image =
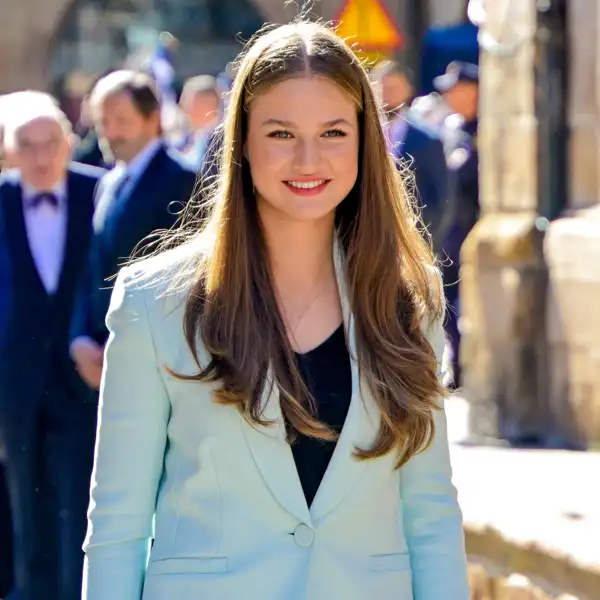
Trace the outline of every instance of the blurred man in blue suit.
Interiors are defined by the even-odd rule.
[[[219,94],[217,78],[209,75],[200,75],[190,78],[185,82],[180,100],[180,105],[187,118],[188,124],[188,138],[184,147],[181,151],[183,157],[197,172],[201,169],[207,150],[209,141],[215,128],[219,124],[221,115],[221,102]]]
[[[104,322],[111,295],[110,278],[115,275],[137,247],[157,230],[171,229],[194,190],[196,171],[184,163],[182,159],[169,149],[162,137],[160,103],[157,87],[149,75],[132,71],[115,71],[99,81],[92,93],[90,102],[95,125],[106,152],[115,158],[116,167],[103,178],[97,190],[89,266],[81,285],[71,331],[71,353],[81,375],[92,390],[98,390],[102,370],[104,345],[109,335]]]
[[[448,66],[446,73],[435,80],[436,89],[440,92],[453,114],[446,119],[443,132],[450,175],[449,198],[448,208],[444,216],[441,231],[443,251],[448,260],[443,263],[444,278],[448,308],[447,331],[452,344],[454,383],[457,388],[461,385],[460,352],[459,303],[460,254],[463,242],[479,218],[480,208],[479,202],[478,153],[477,138],[478,122],[479,70],[477,65],[472,63],[454,62]]]
[[[14,112],[5,123],[4,142],[16,168],[0,175],[0,444],[5,452],[5,463],[14,532],[15,591],[19,600],[51,598],[58,600],[77,600],[80,592],[83,560],[81,548],[86,526],[86,512],[92,464],[97,406],[90,397],[68,354],[68,336],[76,285],[84,266],[90,238],[94,192],[103,170],[69,162],[71,131],[69,122],[50,97],[35,92],[22,92]]]
[[[5,598],[12,587],[13,577],[13,562],[12,525],[10,507],[7,484],[4,467],[2,463],[4,452],[0,446],[0,598]],[[5,168],[5,159],[3,143],[3,120],[7,118],[6,97],[1,95],[0,100],[0,174]]]
[[[392,151],[397,158],[410,169],[414,176],[415,190],[424,222],[436,248],[439,240],[438,231],[445,208],[447,189],[447,169],[442,141],[438,133],[421,119],[417,113],[410,108],[413,97],[413,89],[410,71],[396,62],[387,62],[375,68],[374,77],[379,86],[382,103],[388,119],[388,134]]]

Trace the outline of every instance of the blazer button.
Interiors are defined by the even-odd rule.
[[[307,525],[301,522],[296,528],[293,534],[295,542],[299,547],[309,547],[313,544],[315,537],[315,532]]]

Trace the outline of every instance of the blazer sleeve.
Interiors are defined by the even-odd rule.
[[[99,417],[88,519],[88,532],[84,543],[85,561],[82,600],[137,600],[141,598],[153,527],[157,492],[163,468],[170,404],[155,354],[144,298],[126,268],[121,271],[116,282],[106,320],[109,333],[100,392]]]
[[[446,418],[442,401],[441,408],[434,415],[436,432],[432,445],[425,451],[415,456],[400,469],[400,492],[404,526],[413,574],[413,588],[414,600],[470,600],[462,517],[457,498],[457,492],[452,483],[452,478]],[[441,319],[429,328],[428,337],[437,357],[440,373],[445,344],[445,338]]]

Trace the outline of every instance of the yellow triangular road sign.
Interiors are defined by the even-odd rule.
[[[336,20],[339,24],[336,31],[342,38],[346,39],[348,44],[363,50],[396,49],[403,45],[403,38],[394,21],[387,11],[381,0],[346,0],[344,5]]]

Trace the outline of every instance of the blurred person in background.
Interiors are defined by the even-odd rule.
[[[452,113],[441,95],[437,92],[433,92],[424,96],[419,96],[414,99],[411,106],[412,113],[423,123],[437,132],[441,132],[444,126],[445,120]]]
[[[200,75],[189,79],[185,82],[180,100],[180,106],[187,118],[188,126],[188,134],[185,146],[181,151],[183,156],[195,170],[199,171],[203,162],[211,135],[221,119],[221,101],[219,95],[218,83],[216,78],[209,75]]]
[[[7,484],[3,462],[5,455],[4,450],[0,444],[0,599],[7,596],[12,587],[13,579],[13,544],[12,519],[11,515]],[[5,166],[4,155],[4,146],[3,142],[4,132],[3,121],[8,118],[8,108],[5,96],[0,96],[0,173],[4,170]]]
[[[415,193],[421,212],[422,220],[432,240],[435,249],[439,250],[439,228],[446,205],[448,174],[442,141],[438,133],[426,123],[411,108],[411,101],[415,95],[410,71],[396,62],[386,61],[375,68],[373,74],[374,80],[380,92],[382,104],[388,118],[387,132],[393,154],[400,159],[400,167],[407,166],[414,176]]]
[[[0,97],[0,171],[5,171],[14,168],[15,161],[11,147],[6,147],[3,142],[4,134],[4,124],[9,122],[11,115],[17,115],[23,103],[28,104],[35,102],[40,105],[46,105],[58,107],[58,103],[54,97],[46,93],[35,90],[25,90],[23,91],[13,92]]]
[[[147,71],[154,81],[158,92],[160,107],[162,132],[165,140],[176,147],[180,145],[185,137],[185,117],[177,104],[176,73],[174,65],[174,59],[180,47],[179,40],[169,32],[164,31],[159,34],[157,44],[149,63]]]
[[[414,90],[412,82],[412,75],[409,68],[396,61],[388,60],[380,63],[372,70],[371,77],[378,91],[383,109],[388,119],[388,122],[393,121],[401,114],[399,113],[410,106],[414,97]]]
[[[4,129],[3,125],[4,121],[8,118],[8,105],[5,94],[4,96],[0,96],[0,174],[5,167],[5,157],[3,140],[4,134]]]
[[[86,508],[92,464],[97,408],[68,355],[68,333],[77,282],[84,266],[90,237],[94,191],[103,171],[70,162],[71,124],[51,98],[38,92],[21,92],[5,123],[4,144],[16,168],[0,177],[0,355],[0,442],[5,452],[5,464],[13,524],[16,595],[19,600],[37,600],[44,598],[75,600],[79,597],[82,563],[81,545],[85,531]]]
[[[98,81],[113,71],[115,69],[109,69],[96,79],[91,88],[84,96],[81,102],[81,107],[79,120],[77,124],[77,133],[79,137],[78,141],[73,153],[73,158],[75,161],[103,168],[112,168],[113,164],[113,159],[103,153],[99,143],[98,135],[95,129],[91,112],[90,103],[90,97],[91,91]]]
[[[82,100],[80,117],[78,124],[80,131],[80,135],[73,153],[73,159],[80,163],[103,168],[108,168],[109,166],[100,148],[98,137],[93,127],[89,107],[89,94],[86,94]]]
[[[4,450],[0,447],[0,599],[7,597],[13,586],[13,540],[12,519],[6,477],[4,467],[2,463],[4,459]]]
[[[465,0],[462,11],[463,16],[461,22],[448,26],[434,26],[428,30],[423,39],[420,52],[419,95],[425,97],[436,91],[435,78],[443,74],[451,62],[459,61],[478,64],[479,60],[479,26],[483,19],[483,0]]]
[[[452,114],[446,118],[443,130],[443,134],[449,172],[449,199],[441,227],[442,246],[444,254],[448,259],[443,261],[448,307],[447,331],[452,344],[452,359],[455,388],[461,385],[460,353],[459,302],[460,252],[465,239],[478,220],[480,212],[479,195],[477,132],[478,126],[479,70],[477,65],[472,63],[454,62],[449,65],[446,73],[435,80],[436,89],[441,93]]]
[[[184,163],[181,158],[167,148],[162,136],[159,94],[152,78],[145,74],[127,70],[113,72],[98,82],[91,95],[90,104],[93,118],[103,152],[115,159],[116,165],[102,180],[97,190],[89,268],[82,281],[71,332],[71,354],[82,376],[92,390],[98,390],[102,370],[104,346],[108,336],[105,323],[111,292],[109,279],[118,272],[120,266],[145,239],[156,230],[169,229],[175,224],[179,213],[193,193],[197,173]]]
[[[220,151],[222,147],[223,137],[223,129],[221,126],[227,110],[230,94],[233,84],[233,67],[230,63],[226,69],[217,76],[217,88],[220,100],[220,113],[219,122],[212,130],[208,138],[200,169],[197,193],[201,196],[207,196],[212,185],[215,184],[218,178],[220,165]]]
[[[4,450],[0,444],[0,599],[4,598],[12,588],[13,577],[12,520],[6,478],[3,463],[5,456]],[[3,169],[3,128],[0,120],[0,174]],[[0,106],[2,99],[0,98]]]

